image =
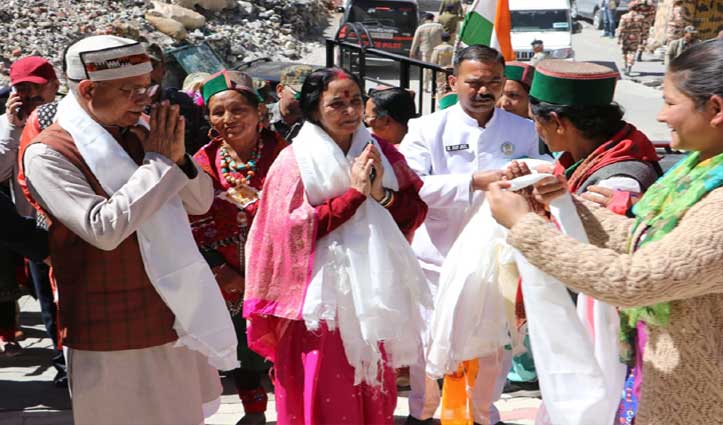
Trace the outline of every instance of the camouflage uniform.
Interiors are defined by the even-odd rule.
[[[640,7],[639,11],[645,16],[645,20],[639,48],[638,51],[638,60],[642,60],[641,55],[647,46],[648,40],[650,34],[650,30],[654,25],[657,8],[656,5],[652,4],[650,0],[645,0],[639,3]]]
[[[431,63],[444,68],[448,68],[452,67],[454,54],[454,46],[449,42],[443,42],[443,43],[435,47],[432,53],[431,59]],[[447,74],[439,72],[437,74],[437,81],[436,86],[438,94],[445,91],[444,89],[447,84]]]
[[[619,42],[622,46],[622,51],[626,67],[626,73],[629,73],[635,61],[635,57],[639,47],[644,29],[645,25],[645,16],[639,12],[637,7],[635,7],[620,18],[618,29]]]
[[[672,41],[682,38],[684,32],[684,28],[688,25],[690,25],[690,20],[687,13],[687,9],[682,6],[675,6],[672,11],[672,15],[668,23],[667,32],[667,42],[669,43]]]

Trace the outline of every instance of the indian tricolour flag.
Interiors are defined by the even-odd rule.
[[[480,44],[489,46],[497,49],[502,53],[506,60],[514,60],[515,56],[511,42],[511,18],[508,0],[475,0],[468,10],[460,33],[460,41],[467,45]]]

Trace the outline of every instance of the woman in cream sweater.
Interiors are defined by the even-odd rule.
[[[671,147],[691,153],[655,183],[634,208],[635,218],[630,219],[576,198],[578,211],[592,244],[584,244],[564,235],[542,218],[530,212],[527,201],[520,195],[503,190],[507,183],[499,183],[490,188],[488,199],[497,222],[511,229],[507,241],[524,254],[529,262],[573,289],[621,307],[622,337],[642,351],[643,383],[637,425],[677,424],[723,424],[723,78],[723,40],[713,40],[690,48],[670,64],[664,83],[664,106],[657,118],[671,128]],[[567,191],[563,176],[540,181],[533,193],[536,200],[546,204]]]

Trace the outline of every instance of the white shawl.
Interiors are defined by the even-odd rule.
[[[420,336],[424,326],[419,305],[431,306],[431,297],[426,280],[409,245],[388,211],[369,197],[357,210],[352,218],[330,233],[319,239],[315,249],[312,276],[303,306],[303,317],[309,330],[317,330],[323,320],[332,331],[338,325],[348,361],[355,368],[355,384],[362,383],[379,384],[379,375],[382,358],[379,346],[382,342],[392,368],[413,363],[417,360],[421,344]],[[347,156],[321,127],[306,122],[292,144],[306,194],[311,205],[318,205],[331,198],[342,195],[350,186],[350,172],[353,159],[361,154],[368,142],[372,141],[381,154],[381,148],[363,125],[354,134]],[[384,187],[398,191],[398,182],[388,159],[382,154]]]
[[[146,272],[155,289],[175,316],[174,328],[178,335],[177,345],[184,345],[207,356],[210,364],[220,370],[228,370],[238,367],[236,352],[237,341],[232,323],[214,276],[198,250],[192,235],[187,214],[179,196],[175,196],[137,229],[138,241]],[[73,95],[69,94],[59,103],[57,117],[59,125],[71,134],[81,155],[106,192],[111,195],[125,185],[138,166],[110,134],[83,110]]]
[[[618,360],[617,332],[619,320],[614,307],[594,299],[591,304],[584,294],[579,294],[577,312],[565,285],[529,264],[521,254],[506,243],[507,230],[497,224],[486,202],[479,207],[453,246],[442,268],[439,291],[431,326],[432,341],[427,356],[427,372],[435,378],[455,371],[460,362],[484,356],[509,342],[508,333],[511,329],[504,314],[497,272],[496,261],[516,261],[521,278],[531,346],[546,411],[554,425],[606,425],[612,423],[623,386],[625,368]],[[584,242],[588,239],[569,194],[551,203],[551,211],[564,233]],[[514,192],[535,183],[550,174],[531,174],[510,181]],[[594,324],[586,320],[591,314],[594,318]]]

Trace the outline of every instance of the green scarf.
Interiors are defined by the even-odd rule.
[[[723,153],[701,162],[699,152],[693,152],[677,164],[647,190],[643,197],[632,209],[636,217],[628,244],[628,249],[631,253],[648,243],[660,240],[674,229],[688,209],[694,205],[709,192],[723,185]],[[669,324],[670,306],[667,302],[650,306],[621,309],[621,341],[631,344],[637,323],[642,321],[649,325],[663,327]],[[639,242],[632,240],[642,225],[646,230]],[[623,350],[624,360],[629,361],[633,350]]]

